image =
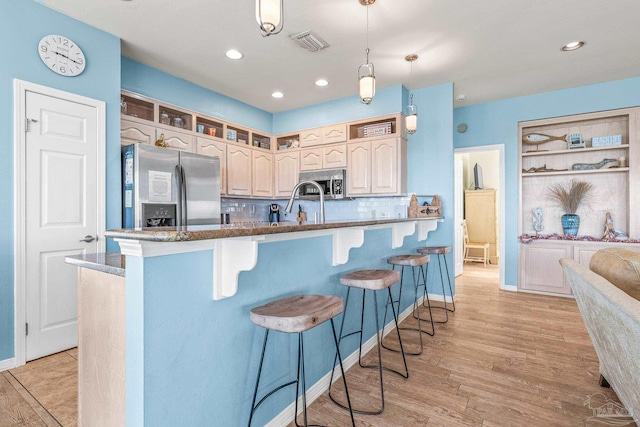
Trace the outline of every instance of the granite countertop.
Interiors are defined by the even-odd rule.
[[[120,252],[113,252],[109,253],[101,253],[70,256],[65,257],[65,262],[81,267],[95,270],[110,274],[121,276],[125,277],[125,266]]]
[[[429,217],[427,218],[406,218],[359,220],[344,220],[328,221],[324,223],[288,221],[276,223],[262,222],[245,222],[222,225],[210,225],[175,227],[163,227],[109,230],[105,233],[106,237],[111,238],[163,242],[172,242],[216,239],[273,234],[321,230],[350,227],[376,225],[412,221],[435,220],[441,219],[443,217]]]

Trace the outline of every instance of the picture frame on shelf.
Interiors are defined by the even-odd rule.
[[[585,148],[585,143],[582,138],[582,134],[570,134],[567,140],[567,148],[570,149]]]
[[[237,140],[237,130],[227,129],[226,135],[226,139],[232,141],[236,142]]]

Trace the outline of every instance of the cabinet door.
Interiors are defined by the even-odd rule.
[[[299,165],[300,151],[288,151],[283,153],[277,153],[274,155],[275,161],[275,197],[289,197],[299,178]]]
[[[560,243],[537,242],[533,243],[520,245],[520,275],[519,288],[526,290],[551,293],[565,295],[571,295],[571,289],[569,284],[565,277],[562,269],[559,263],[559,259],[564,257],[573,258],[573,248],[572,244]]]
[[[398,193],[399,170],[398,169],[398,145],[397,141],[394,137],[393,139],[385,139],[371,142],[371,150],[372,168],[371,175],[372,179],[371,190],[371,194],[393,194]]]
[[[346,142],[347,140],[347,128],[346,124],[338,124],[340,125],[335,125],[323,127],[322,129],[323,143],[325,144],[329,143]]]
[[[363,142],[361,143],[349,144],[347,150],[347,196],[359,194],[371,194],[371,142]]]
[[[322,129],[311,129],[309,130],[305,130],[300,133],[300,146],[303,147],[318,145],[323,142],[322,135]]]
[[[147,144],[154,144],[155,140],[156,131],[154,126],[152,126],[126,120],[121,120],[121,145],[128,145],[140,142]]]
[[[180,132],[177,132],[170,130],[157,129],[157,134],[158,138],[163,133],[165,137],[165,141],[170,148],[182,151],[195,152],[195,139],[193,135],[188,134]]]
[[[605,245],[585,244],[586,245],[579,244],[575,244],[573,252],[573,256],[574,260],[582,265],[587,268],[589,268],[590,261],[592,256],[599,250],[609,247]]]
[[[342,144],[340,145],[328,146],[322,148],[322,156],[323,168],[326,169],[342,168],[346,167],[347,163],[346,145]]]
[[[252,195],[256,197],[273,197],[273,154],[269,152],[256,151],[252,151],[253,170],[252,173]]]
[[[317,170],[323,168],[322,159],[322,148],[314,148],[312,149],[306,149],[300,151],[300,170],[304,171],[311,170]]]
[[[234,145],[227,145],[227,195],[236,195],[251,196],[252,175],[251,162],[251,149]]]
[[[227,145],[224,143],[204,138],[197,138],[196,142],[197,144],[197,153],[200,154],[212,157],[220,157],[220,169],[221,195],[227,195],[227,168],[226,164],[227,154],[226,156],[227,148],[226,150]]]

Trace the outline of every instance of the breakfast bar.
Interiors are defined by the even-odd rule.
[[[250,308],[278,298],[299,293],[345,296],[338,279],[344,273],[365,268],[389,269],[387,257],[416,251],[443,218],[416,218],[315,222],[247,223],[221,225],[112,230],[104,234],[120,244],[121,254],[101,254],[66,258],[68,262],[79,266],[79,424],[144,426],[163,425],[243,425],[247,422],[261,338],[249,319]],[[319,327],[308,351],[308,394],[318,396],[326,390],[332,366],[331,333]],[[293,398],[285,393],[270,400],[255,421],[256,425],[281,425],[292,413]],[[281,352],[266,362],[263,371],[266,387],[283,379],[272,373],[274,366],[289,366],[295,362],[290,356],[296,340],[284,335],[274,339]],[[375,342],[375,326],[370,322],[365,325],[365,341]],[[450,301],[451,295],[442,295],[429,279],[429,294]],[[401,301],[401,311],[411,312],[410,293]],[[343,347],[345,358],[357,350],[357,341]]]

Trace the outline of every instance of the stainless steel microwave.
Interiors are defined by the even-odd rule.
[[[346,197],[345,191],[346,185],[345,177],[347,172],[343,169],[333,169],[331,170],[324,170],[305,172],[300,172],[299,177],[299,182],[311,180],[316,182],[323,188],[325,199],[342,199]],[[307,200],[318,200],[320,197],[319,189],[312,185],[307,184],[300,187],[299,192],[299,198]]]

